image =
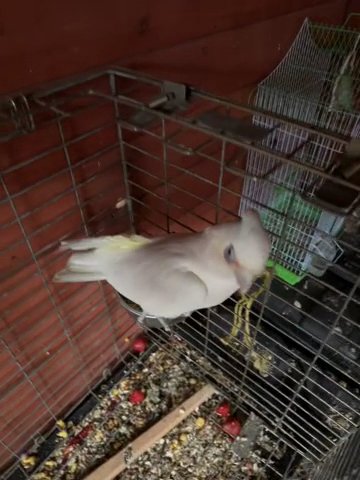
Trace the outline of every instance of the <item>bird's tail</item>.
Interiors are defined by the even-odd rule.
[[[122,235],[115,235],[117,236],[98,237],[61,242],[61,248],[77,252],[71,255],[65,268],[59,272],[54,276],[53,281],[58,283],[67,282],[82,282],[97,281],[106,279],[103,269],[104,265],[104,259],[110,255],[115,254],[119,254],[136,249],[150,242],[151,240],[141,236],[137,235],[126,236]]]

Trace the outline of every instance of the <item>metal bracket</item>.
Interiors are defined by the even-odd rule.
[[[184,108],[187,103],[187,89],[186,85],[172,82],[164,82],[162,89],[162,95],[151,100],[147,105],[148,108],[165,112],[169,114],[173,113],[179,109]],[[145,128],[158,119],[158,117],[146,111],[139,111],[130,118],[129,122],[135,131]]]
[[[214,110],[203,114],[197,119],[199,123],[214,131],[223,132],[234,137],[240,138],[245,142],[251,144],[258,142],[260,142],[276,129],[277,125],[271,128],[267,128],[255,125],[251,123],[246,119],[236,118],[229,115],[224,115]]]
[[[242,459],[248,458],[257,440],[263,429],[264,424],[260,418],[255,415],[256,414],[251,413],[248,418],[243,427],[240,435],[233,444],[233,449],[235,454]]]
[[[34,119],[29,104],[28,100],[24,95],[20,95],[17,97],[8,97],[0,100],[0,140],[5,141],[16,137],[19,135],[33,131],[35,127]]]
[[[177,109],[185,107],[187,103],[187,89],[186,85],[172,82],[165,81],[163,85],[163,91],[167,99],[161,107],[168,112],[177,110]]]

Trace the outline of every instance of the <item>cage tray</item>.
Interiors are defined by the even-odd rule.
[[[37,449],[31,448],[23,454],[23,459],[32,456],[35,460],[35,465],[27,469],[22,465],[31,480],[45,480],[60,479],[73,480],[82,478],[111,455],[127,446],[128,444],[192,394],[200,389],[204,382],[194,375],[194,371],[189,362],[170,355],[164,348],[158,348],[151,353],[143,353],[120,379],[103,384],[99,392],[100,401],[77,423],[74,417],[58,422],[55,435],[57,439],[55,448],[49,455],[49,448],[45,443]],[[275,441],[264,425],[255,448],[249,452],[246,458],[241,459],[234,453],[232,437],[223,431],[223,424],[227,420],[216,415],[215,410],[222,398],[217,393],[178,426],[173,429],[153,447],[135,461],[117,478],[121,480],[139,479],[142,475],[149,479],[169,478],[230,479],[240,472],[239,480],[252,479],[271,479],[265,472],[265,464],[270,451],[274,453],[270,465],[280,458],[284,450],[284,444]],[[176,349],[186,357],[199,354],[190,351],[183,343],[177,342]],[[129,400],[134,392],[142,391],[146,397],[140,403]],[[12,480],[24,478],[20,468],[8,477]],[[43,451],[48,451],[45,459]]]

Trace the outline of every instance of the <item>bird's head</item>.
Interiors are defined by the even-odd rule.
[[[216,250],[222,257],[230,272],[235,276],[239,286],[239,290],[244,294],[249,290],[254,280],[264,272],[271,248],[271,243],[269,238],[261,223],[260,217],[257,211],[253,210],[248,210],[243,215],[239,221],[214,226],[212,229],[216,243]]]

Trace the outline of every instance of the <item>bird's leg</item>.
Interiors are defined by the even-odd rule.
[[[227,344],[231,344],[232,343],[236,340],[238,333],[241,329],[242,323],[243,317],[242,319],[244,305],[245,305],[248,300],[246,296],[242,295],[242,297],[237,303],[235,306],[234,311],[233,323],[230,335],[228,335],[222,339],[221,339],[223,343]]]
[[[253,348],[254,344],[253,340],[251,336],[250,323],[250,314],[251,308],[254,300],[255,299],[250,297],[247,302],[245,306],[245,313],[244,318],[245,316],[244,327],[244,344],[249,351]]]
[[[245,304],[245,318],[244,341],[245,344],[249,350],[254,347],[254,342],[251,337],[250,324],[250,314],[252,306],[255,300],[263,293],[269,288],[271,280],[271,271],[265,270],[263,274],[263,280],[262,284],[257,291],[256,291],[250,296]]]
[[[137,319],[138,323],[143,327],[144,325],[143,324],[145,317],[145,315],[143,314],[137,317]]]
[[[144,321],[146,318],[146,314],[144,313],[137,317],[137,321],[138,323],[144,331],[148,331],[149,328]]]
[[[157,317],[158,320],[166,332],[167,331],[171,331],[171,330],[168,324],[165,319],[161,317]]]
[[[246,307],[245,317],[245,321],[244,342],[248,349],[250,354],[250,357],[253,363],[253,367],[264,377],[268,376],[272,365],[272,361],[273,357],[270,353],[262,352],[264,353],[259,353],[254,350],[255,342],[251,336],[250,327],[250,313],[253,303],[263,292],[269,288],[271,281],[271,272],[265,270],[263,277],[264,278],[262,286],[252,295]]]
[[[242,327],[242,322],[244,319],[243,343],[250,355],[254,363],[264,365],[264,370],[268,370],[268,361],[263,363],[253,348],[255,343],[251,336],[250,321],[250,313],[253,303],[265,290],[269,288],[271,277],[271,273],[266,270],[263,275],[263,283],[256,292],[249,296],[241,295],[242,297],[235,306],[234,311],[234,319],[231,334],[222,339],[223,343],[230,344],[235,340]]]

